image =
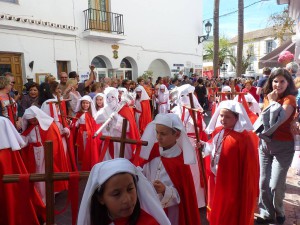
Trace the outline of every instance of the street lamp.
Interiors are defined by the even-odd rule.
[[[208,35],[198,36],[198,44],[202,43],[202,42],[207,40],[209,37],[209,33],[211,32],[212,24],[211,25],[210,21],[207,21],[206,25],[205,23],[205,30],[207,34]]]
[[[228,65],[224,62],[223,61],[221,68],[222,73],[223,71],[223,76],[224,78],[227,70]]]

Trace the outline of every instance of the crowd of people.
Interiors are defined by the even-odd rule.
[[[167,77],[158,77],[154,84],[151,77],[140,77],[135,81],[107,77],[96,83],[95,67],[91,64],[89,79],[79,83],[79,75],[74,71],[68,73],[63,72],[59,75],[60,83],[50,74],[40,86],[31,79],[24,85],[23,94],[14,89],[14,74],[7,73],[0,77],[0,121],[1,127],[0,146],[0,177],[5,174],[45,173],[45,163],[44,146],[46,140],[53,140],[53,152],[54,172],[91,171],[83,196],[78,216],[78,225],[139,224],[185,225],[194,224],[201,224],[199,209],[205,207],[210,225],[232,224],[245,225],[253,224],[258,199],[259,217],[255,218],[258,224],[276,223],[283,224],[286,219],[283,204],[286,177],[289,167],[293,165],[300,171],[300,153],[294,154],[295,145],[294,137],[300,134],[300,124],[298,120],[298,106],[300,78],[295,77],[296,66],[294,62],[285,68],[263,68],[263,76],[259,79],[236,78],[232,79],[207,79],[194,74],[189,77],[181,74],[171,79]],[[20,207],[11,190],[18,191],[13,184],[9,188],[0,182],[0,201],[10,206],[0,212],[0,224],[41,224],[45,218],[46,189],[44,182],[36,182],[30,198],[30,208],[19,215],[24,220],[15,220],[14,210]],[[134,140],[137,144],[121,144],[108,139],[100,140],[99,136],[120,137],[126,128],[126,139]],[[60,181],[54,184],[55,194],[68,189],[68,182]],[[211,118],[209,124],[205,124],[204,115],[211,110]],[[141,141],[147,141],[148,146],[141,146]],[[124,120],[128,121],[127,127],[123,127]]]

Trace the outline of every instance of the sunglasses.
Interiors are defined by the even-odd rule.
[[[11,84],[15,84],[17,82],[11,82]]]

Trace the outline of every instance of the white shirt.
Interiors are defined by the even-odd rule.
[[[161,181],[166,187],[164,195],[158,194],[160,200],[163,208],[168,208],[168,212],[167,214],[170,220],[172,225],[178,225],[178,217],[179,211],[178,205],[180,202],[180,197],[177,190],[171,180],[161,160],[161,157],[156,157],[148,163],[143,167],[143,172],[149,181],[153,183],[156,179],[157,180]],[[177,144],[169,149],[164,151],[161,147],[159,147],[160,155],[167,158],[171,158],[179,156],[182,152]]]

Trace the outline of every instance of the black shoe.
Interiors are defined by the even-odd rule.
[[[258,224],[273,224],[275,222],[274,219],[265,219],[261,217],[258,217],[255,219],[255,223]]]
[[[276,220],[278,224],[283,224],[285,221],[285,216],[281,217],[282,216],[278,216],[277,215]]]

